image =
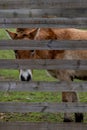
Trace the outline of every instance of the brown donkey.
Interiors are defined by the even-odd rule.
[[[83,31],[78,29],[71,28],[65,29],[59,29],[49,28],[33,29],[27,28],[23,29],[21,28],[16,29],[17,33],[11,32],[7,30],[11,38],[16,40],[19,39],[26,39],[35,40],[33,39],[40,40],[47,40],[51,39],[64,40],[87,40],[87,31]],[[70,60],[77,59],[86,59],[87,61],[87,51],[85,50],[81,51],[83,50],[35,50],[37,51],[31,50],[15,50],[16,58],[21,59],[29,59],[33,58],[42,59],[66,59]],[[85,80],[87,79],[87,69],[86,71],[82,70],[57,70],[53,69],[55,70],[47,70],[50,74],[52,76],[60,80],[61,81],[66,81],[67,84],[70,88],[70,82],[72,82],[75,78]],[[76,92],[62,92],[62,101],[65,102],[78,102],[78,97]],[[32,76],[31,70],[20,70],[20,76],[21,80],[26,81],[27,79],[27,81],[31,80]],[[83,114],[81,113],[75,113],[75,120],[76,122],[80,122],[83,121]],[[64,116],[64,120],[65,122],[69,122],[72,121],[69,113],[65,113]]]

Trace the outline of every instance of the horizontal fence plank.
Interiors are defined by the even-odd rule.
[[[83,123],[54,123],[42,122],[44,123],[40,122],[36,123],[28,122],[0,122],[0,130],[6,130],[4,129],[9,130],[21,130],[19,129],[24,130],[30,130],[28,129],[33,130],[67,130],[68,129],[73,130],[77,130],[78,127],[79,129],[80,130],[87,130],[87,124]]]
[[[87,103],[73,103],[69,102],[67,103],[49,103],[45,102],[41,103],[25,103],[9,102],[0,102],[0,112],[18,112],[22,113],[31,112],[49,112],[53,113],[58,112],[65,112],[69,113],[78,112],[78,113],[83,112],[83,113],[87,112]]]
[[[87,17],[87,8],[59,8],[55,9],[16,9],[12,10],[14,9],[4,10],[0,10],[0,18],[4,18],[2,17],[7,18],[22,18],[37,17],[49,17],[47,18],[54,17],[72,17],[70,18],[75,17]]]
[[[59,28],[58,27],[62,28],[66,27],[64,28],[68,27],[69,29],[69,27],[80,28],[87,28],[87,19],[86,17],[84,18],[25,18],[27,19],[23,18],[0,18],[0,28],[9,28],[13,27],[14,28],[19,27],[23,28],[24,27],[29,27],[27,28],[32,27],[30,28],[35,27],[40,27],[38,28],[43,27],[55,27]]]
[[[8,59],[1,59],[0,62],[0,68],[3,69],[43,69],[54,70],[54,68],[57,69],[64,69],[62,70],[67,69],[82,70],[87,70],[87,60],[65,60],[49,59],[43,59],[33,60],[35,59],[30,60],[26,59],[28,60],[17,60],[19,59],[15,60],[11,59],[12,60]]]
[[[4,1],[6,0],[1,0],[0,3],[0,9],[7,9],[11,8],[12,9],[27,8],[63,8],[63,7],[67,8],[71,8],[75,7],[78,8],[82,8],[87,7],[87,1],[85,0],[80,0],[80,2],[77,0],[72,1],[74,0],[65,0],[67,1],[63,0],[53,0],[55,1],[51,0],[44,0],[46,1],[42,0],[36,0],[38,1],[33,0],[29,0],[23,1],[25,0],[18,0],[20,1],[16,0],[13,1],[9,0]]]
[[[87,82],[79,82],[81,83],[77,82],[71,82],[70,87],[67,83],[63,82],[55,82],[39,81],[26,82],[14,81],[0,81],[0,91],[10,92],[15,91],[21,91],[25,92],[23,91],[36,92],[60,92],[65,91],[63,92],[67,91],[72,92],[72,91],[83,92],[87,92]]]
[[[76,40],[78,41],[74,40],[39,40],[41,41],[37,40],[0,40],[0,50],[6,50],[10,49],[15,50],[86,50],[87,48],[87,42],[86,40],[82,41],[84,40]]]

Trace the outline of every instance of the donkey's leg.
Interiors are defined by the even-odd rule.
[[[59,73],[58,72],[59,76],[58,74],[59,77],[57,77],[61,80],[59,81],[66,81],[67,85],[72,88],[71,83],[73,80],[74,74],[75,76],[75,71],[71,70],[65,70],[61,71],[62,70],[58,71]],[[62,92],[62,101],[65,102],[78,102],[78,100],[79,102],[78,97],[76,92]],[[83,117],[82,113],[75,113],[75,120],[76,122],[80,122],[83,121]],[[65,113],[64,116],[64,122],[68,122],[72,121],[70,115],[72,114],[68,113]]]
[[[76,92],[62,92],[62,101],[65,102],[78,102],[78,97]],[[82,122],[83,120],[83,114],[81,113],[75,113],[75,122]],[[64,122],[68,122],[72,121],[69,113],[64,113]]]
[[[72,102],[72,92],[62,92],[62,101],[65,102]],[[71,114],[69,113],[64,113],[64,122],[72,122],[73,120],[71,118]]]
[[[83,122],[83,113],[75,113],[75,122]],[[78,101],[78,96],[76,92],[73,92],[72,95],[72,102],[78,102],[79,100]]]

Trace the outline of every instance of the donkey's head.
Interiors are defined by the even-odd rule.
[[[27,40],[31,40],[35,39],[37,34],[39,30],[40,29],[27,29],[29,30],[25,29],[19,29],[19,27],[16,31],[18,32],[16,33],[12,32],[8,30],[6,30],[9,35],[11,39],[16,40],[20,40],[24,39]],[[31,59],[32,57],[33,52],[34,54],[34,50],[14,50],[16,59]],[[30,81],[32,78],[32,71],[29,69],[24,69],[26,70],[21,69],[20,72],[20,73],[19,77],[21,81]]]

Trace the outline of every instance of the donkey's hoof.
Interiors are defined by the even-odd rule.
[[[63,122],[73,122],[73,120],[72,119],[64,118]]]
[[[81,113],[75,113],[75,122],[83,122],[83,114]]]

